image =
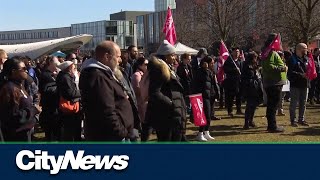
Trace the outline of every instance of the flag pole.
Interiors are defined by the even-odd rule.
[[[239,75],[241,75],[241,71],[240,70],[236,64],[231,54],[229,52],[229,57],[230,57],[234,65],[238,71]],[[226,50],[228,50],[223,40],[220,41],[222,42],[224,47],[225,47]]]

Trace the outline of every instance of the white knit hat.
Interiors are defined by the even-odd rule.
[[[71,61],[65,61],[61,63],[57,66],[60,70],[61,68],[61,71],[63,71],[73,64],[75,64]]]
[[[159,55],[167,55],[176,53],[176,48],[172,45],[166,40],[165,39],[158,49],[156,54]]]

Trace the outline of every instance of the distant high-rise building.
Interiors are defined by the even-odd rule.
[[[169,6],[171,9],[175,9],[176,8],[176,4],[175,0],[155,0],[154,3],[155,7],[155,11],[158,12],[162,11],[166,11]]]

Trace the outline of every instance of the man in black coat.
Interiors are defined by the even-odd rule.
[[[291,125],[295,127],[299,126],[297,125],[308,126],[308,124],[305,120],[305,114],[308,88],[310,88],[310,81],[306,75],[309,62],[308,58],[306,57],[308,49],[307,50],[307,45],[303,43],[299,43],[296,47],[296,52],[292,56],[288,64],[288,71],[287,75],[290,82],[290,95],[291,99],[289,108]],[[298,102],[299,104],[299,116],[297,120],[296,118],[296,107]]]
[[[241,110],[241,94],[240,90],[241,76],[242,62],[239,57],[240,57],[240,52],[239,48],[232,48],[232,57],[229,57],[224,64],[223,68],[226,75],[226,77],[223,83],[225,94],[226,105],[228,113],[229,116],[233,117],[232,109],[233,103],[234,98],[236,97],[236,100],[237,114],[243,114]]]
[[[207,48],[200,48],[198,53],[196,57],[191,61],[191,65],[192,67],[193,73],[196,73],[200,67],[200,63],[202,59],[208,55],[208,53],[206,49]]]
[[[86,140],[91,141],[123,141],[127,139],[133,130],[133,125],[134,121],[132,109],[129,101],[129,97],[126,93],[125,89],[121,82],[115,76],[114,72],[118,71],[117,68],[121,59],[121,52],[119,46],[113,42],[109,41],[104,41],[97,46],[95,51],[96,55],[96,59],[92,59],[86,60],[83,64],[80,79],[80,86],[82,102],[85,115],[84,126]]]

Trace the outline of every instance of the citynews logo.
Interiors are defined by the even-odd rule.
[[[24,171],[33,170],[31,169],[40,170],[45,170],[50,171],[50,174],[53,175],[58,174],[62,170],[66,170],[70,164],[71,168],[74,170],[89,170],[93,168],[96,170],[102,170],[100,169],[108,170],[112,169],[117,170],[125,170],[128,166],[129,156],[125,155],[103,156],[98,155],[92,156],[94,155],[88,155],[84,156],[85,150],[79,150],[75,157],[74,151],[67,150],[64,155],[59,155],[57,158],[53,155],[48,155],[48,151],[35,150],[34,152],[27,150],[22,150],[17,154],[16,159],[16,164],[18,168]]]

